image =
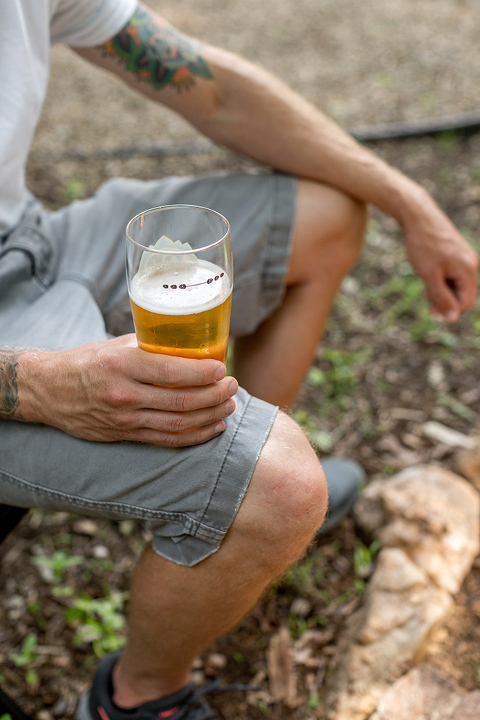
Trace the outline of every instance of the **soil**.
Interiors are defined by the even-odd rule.
[[[480,304],[451,327],[432,320],[404,252],[400,230],[392,220],[374,211],[362,259],[343,285],[312,370],[302,387],[294,412],[323,454],[345,454],[363,464],[369,480],[388,477],[411,464],[433,462],[456,471],[456,448],[428,439],[422,425],[430,419],[469,435],[480,430]],[[151,3],[185,30],[261,61],[348,128],[473,110],[480,73],[475,0],[435,0],[435,13],[412,0],[367,1],[359,5],[352,0],[305,0],[295,8],[287,1],[259,5],[251,0],[202,0],[196,3]],[[133,525],[32,511],[0,548],[3,587],[0,591],[0,653],[2,685],[37,720],[70,720],[100,654],[123,641],[122,613],[128,606],[128,580],[147,536]],[[360,538],[350,517],[333,533],[316,541],[300,564],[275,583],[245,620],[196,662],[196,679],[257,684],[258,690],[214,694],[210,700],[221,718],[291,720],[323,717],[322,688],[344,619],[359,605],[374,559],[368,538]],[[130,92],[62,47],[52,52],[52,83],[27,170],[29,186],[50,208],[92,193],[102,181],[117,174],[144,178],[250,167],[252,162],[210,145],[182,121]],[[480,135],[461,136],[452,132],[439,136],[371,144],[371,149],[424,185],[478,250],[480,212]],[[453,610],[426,658],[469,690],[480,687],[480,556],[468,576]],[[274,636],[283,626],[288,628],[296,659],[290,674],[296,690],[287,703],[276,699],[272,687]],[[90,634],[79,638],[86,621]],[[139,144],[156,152],[138,152]],[[42,562],[41,558],[56,558],[56,564]]]

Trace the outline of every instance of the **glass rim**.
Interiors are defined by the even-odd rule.
[[[230,233],[230,223],[222,214],[213,209],[201,206],[185,204],[173,204],[171,205],[157,206],[141,212],[131,218],[126,227],[126,235],[128,240],[138,248],[151,253],[161,255],[189,255],[205,251],[213,248],[221,244]],[[226,231],[221,238],[207,245],[191,250],[177,250],[159,249],[152,247],[143,245],[135,240],[130,233],[131,226],[139,217],[165,210],[173,210],[175,209],[191,209],[204,211],[216,216],[222,220],[226,225]]]

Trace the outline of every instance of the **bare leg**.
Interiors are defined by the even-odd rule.
[[[331,188],[301,179],[298,186],[297,215],[294,230],[293,248],[286,282],[287,294],[281,307],[253,335],[236,340],[234,358],[234,375],[251,394],[283,407],[289,407],[295,399],[299,387],[309,367],[323,333],[339,285],[356,261],[361,250],[366,221],[365,206]]]
[[[192,568],[179,566],[162,559],[151,549],[147,550],[139,564],[133,581],[129,638],[125,651],[114,672],[114,701],[125,709],[174,692],[188,683],[192,660],[216,638],[227,631],[250,609],[269,582],[301,555],[324,517],[327,501],[327,495],[323,472],[304,435],[290,418],[279,413],[257,464],[249,488],[234,522],[220,548],[216,553]]]

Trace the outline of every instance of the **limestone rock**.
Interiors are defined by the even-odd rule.
[[[480,438],[476,437],[472,446],[472,447],[459,453],[457,457],[457,466],[460,473],[470,480],[476,489],[480,491]]]
[[[339,642],[326,687],[329,717],[335,720],[363,720],[374,711],[380,712],[380,701],[395,681],[423,659],[432,635],[444,620],[453,603],[453,596],[459,589],[479,550],[480,522],[480,502],[478,493],[465,479],[437,466],[419,466],[403,471],[389,480],[370,483],[356,510],[357,521],[363,530],[381,541],[382,546],[373,575],[367,587],[362,605],[349,619]],[[443,720],[443,716],[410,715],[408,720]],[[385,720],[380,714],[375,720]]]
[[[480,704],[480,691],[467,692],[462,689],[448,676],[429,665],[423,664],[413,669],[394,683],[381,699],[375,712],[369,720],[461,720],[478,720]]]
[[[339,644],[327,693],[333,709],[331,715],[336,720],[362,720],[376,708],[378,702],[393,682],[423,657],[432,634],[443,620],[453,603],[452,596],[445,590],[437,587],[424,570],[411,561],[405,552],[398,548],[383,548],[379,554],[376,570],[366,591],[362,607],[350,618]]]
[[[364,605],[364,619],[363,626],[357,637],[357,643],[366,644],[379,641],[391,631],[395,631],[397,645],[405,645],[408,650],[403,659],[408,659],[411,650],[411,662],[422,652],[425,641],[443,618],[452,604],[452,599],[449,593],[435,586],[429,579],[427,574],[410,560],[403,550],[394,548],[385,548],[380,553],[376,570],[369,585]]]
[[[356,521],[365,531],[379,538],[384,546],[403,547],[413,561],[425,570],[437,584],[452,593],[457,593],[479,550],[480,524],[480,497],[474,488],[463,478],[445,469],[432,465],[409,468],[386,481],[378,481],[368,486],[356,510]],[[373,526],[374,519],[383,518],[383,526]]]

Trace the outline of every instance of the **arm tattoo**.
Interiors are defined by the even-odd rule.
[[[104,55],[119,60],[126,68],[140,79],[149,82],[158,90],[170,85],[178,90],[187,89],[195,84],[195,75],[210,80],[212,76],[207,64],[198,51],[199,45],[166,23],[162,25],[143,9],[138,7],[128,24],[113,38],[99,47]]]
[[[17,366],[23,351],[0,348],[0,419],[24,421],[19,409],[20,401],[19,402],[17,383]]]

